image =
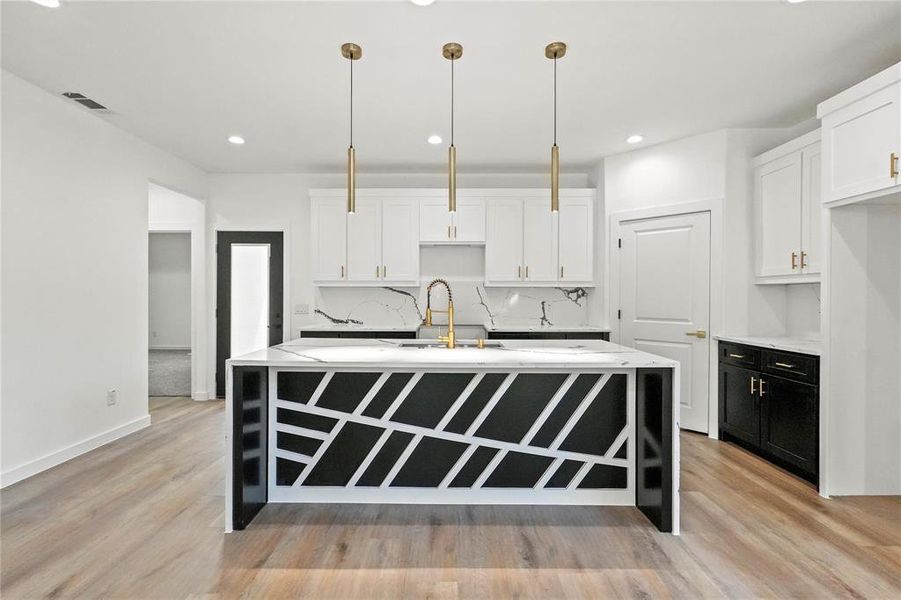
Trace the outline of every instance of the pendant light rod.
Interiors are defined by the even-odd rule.
[[[545,47],[545,56],[553,61],[553,143],[551,151],[551,212],[559,212],[559,148],[557,145],[557,60],[565,55],[566,51],[566,44],[562,42],[552,42]]]
[[[341,46],[342,57],[348,59],[350,66],[350,92],[349,96],[350,100],[349,121],[349,144],[347,154],[347,212],[351,214],[355,213],[355,191],[356,183],[355,150],[353,144],[353,62],[362,58],[362,49],[359,45],[352,43],[346,43]]]
[[[458,59],[462,57],[463,49],[462,45],[458,43],[446,43],[442,49],[442,55],[450,61],[451,67],[450,124],[450,144],[448,150],[448,208],[449,212],[456,212],[456,149],[454,143],[454,89],[455,85],[454,76],[454,62]]]

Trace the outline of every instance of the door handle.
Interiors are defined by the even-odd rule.
[[[756,378],[752,376],[751,378],[750,376],[750,393],[752,396],[756,394],[755,385]]]
[[[890,178],[894,178],[899,175],[898,164],[898,155],[893,151],[890,156]]]
[[[797,253],[793,252],[791,254],[791,267],[794,271],[797,267],[797,260],[798,256]]]
[[[707,334],[706,330],[702,329],[698,329],[698,330],[691,332],[686,332],[686,335],[689,336],[698,337],[696,338],[702,339],[706,338]]]
[[[763,397],[766,393],[764,388],[765,382],[762,378],[759,381],[759,393],[760,397]]]
[[[802,269],[806,269],[808,267],[808,263],[806,261],[807,257],[807,253],[803,251],[801,253],[801,261],[800,265]]]

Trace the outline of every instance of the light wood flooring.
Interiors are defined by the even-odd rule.
[[[823,500],[810,486],[731,445],[692,434],[682,434],[682,536],[658,533],[636,509],[625,507],[481,507],[353,505],[268,505],[247,531],[223,535],[224,405],[220,402],[197,403],[183,398],[152,400],[152,427],[3,490],[0,581],[1,598],[309,598],[769,598],[901,598],[901,499],[878,497]]]

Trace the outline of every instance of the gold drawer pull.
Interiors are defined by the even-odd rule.
[[[898,166],[898,157],[896,153],[892,152],[890,156],[890,178],[894,178],[899,175]]]
[[[806,260],[807,258],[807,253],[803,251],[801,253],[801,261],[800,265],[802,269],[806,269],[809,265]]]
[[[382,268],[382,277],[385,278],[387,277],[387,268],[388,267],[384,266]]]
[[[791,267],[794,271],[797,267],[797,260],[798,256],[797,253],[793,252],[791,254]]]
[[[340,277],[343,279],[345,275],[345,267],[342,265],[340,268]]]
[[[529,265],[525,266],[525,277],[528,278],[529,278]]]
[[[755,377],[752,376],[750,379],[750,394],[753,395],[756,393],[755,386]]]
[[[520,279],[522,279],[522,266],[518,266],[518,273],[517,277]]]
[[[740,359],[744,359],[746,355],[730,353],[729,356],[733,358]]]
[[[796,367],[796,365],[787,363],[777,362],[776,361],[775,366],[776,366],[784,368],[788,368],[791,369]]]

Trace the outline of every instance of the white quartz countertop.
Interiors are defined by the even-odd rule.
[[[822,342],[819,340],[801,339],[785,337],[731,336],[733,335],[716,335],[715,339],[722,341],[744,344],[759,347],[792,352],[817,356],[821,356]]]
[[[488,368],[579,369],[602,368],[670,367],[679,366],[676,361],[599,340],[522,340],[502,341],[500,347],[448,349],[444,347],[406,347],[412,340],[354,339],[314,339],[306,338],[293,341],[231,359],[226,364],[242,366],[260,365],[294,367],[313,366],[387,369],[410,368]]]
[[[610,328],[605,328],[590,326],[547,326],[525,325],[483,325],[459,323],[456,327],[484,327],[487,331],[500,332],[610,332]],[[301,331],[399,331],[405,332],[418,330],[421,324],[404,325],[387,325],[383,326],[373,325],[364,325],[351,323],[345,324],[320,323],[300,326]],[[447,328],[442,323],[441,328]]]

